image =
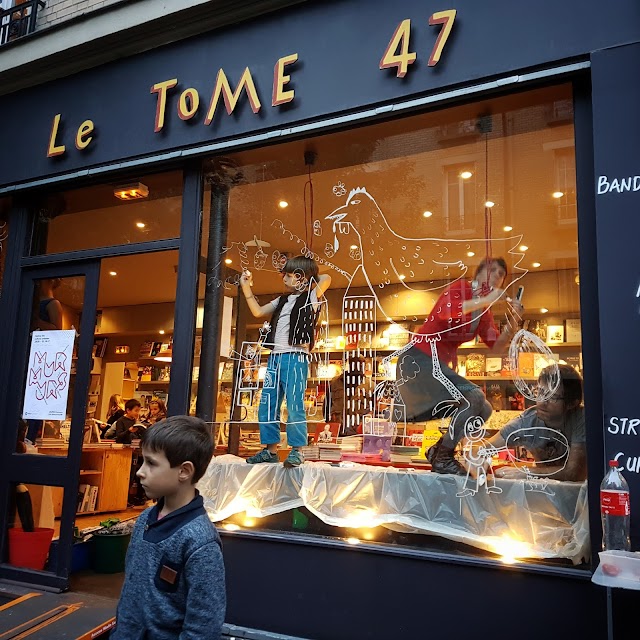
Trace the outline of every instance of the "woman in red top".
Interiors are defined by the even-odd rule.
[[[396,380],[400,403],[393,410],[398,418],[404,409],[406,422],[417,422],[429,420],[441,415],[451,415],[449,430],[426,455],[432,465],[432,471],[440,473],[467,474],[455,459],[454,450],[464,433],[464,425],[470,417],[479,416],[486,421],[493,411],[480,388],[456,373],[458,346],[478,336],[493,351],[499,353],[505,350],[517,328],[522,310],[520,303],[514,300],[510,301],[513,313],[504,331],[499,334],[489,307],[503,295],[503,286],[507,273],[507,265],[503,258],[486,258],[478,267],[473,281],[458,280],[444,290],[412,342],[411,347],[399,357]]]

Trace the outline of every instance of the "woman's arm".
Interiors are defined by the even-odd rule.
[[[254,317],[259,318],[269,316],[273,313],[274,309],[271,303],[262,306],[258,303],[257,299],[253,293],[251,287],[251,273],[248,271],[244,271],[240,279],[240,284],[250,310]]]
[[[488,295],[481,297],[465,300],[462,304],[462,310],[465,315],[473,311],[485,309],[499,299],[504,290],[495,288]]]
[[[315,288],[316,295],[319,300],[329,287],[331,283],[331,276],[327,274],[319,275]]]

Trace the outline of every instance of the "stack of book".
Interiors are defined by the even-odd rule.
[[[67,445],[63,440],[59,438],[47,437],[39,437],[41,438],[36,438],[35,445],[38,449],[51,448],[57,448],[66,447]]]
[[[362,450],[362,435],[356,435],[352,436],[338,437],[337,442],[341,447],[343,453],[360,453]]]
[[[92,512],[96,510],[98,490],[98,487],[86,484],[80,484],[78,491],[78,498],[76,512],[79,513]]]
[[[408,446],[392,445],[390,452],[390,461],[392,462],[410,464],[412,463],[412,458],[417,457],[419,452],[419,446]]]
[[[341,446],[337,444],[329,443],[321,443],[317,445],[319,452],[319,460],[323,461],[338,462],[341,460],[342,452]]]
[[[305,460],[311,460],[309,461],[319,460],[320,451],[318,445],[311,445],[307,446],[301,447],[301,452]]]

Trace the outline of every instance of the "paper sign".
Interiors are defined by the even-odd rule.
[[[32,338],[28,366],[22,417],[26,419],[40,419],[65,420],[67,416],[67,402],[69,390],[69,380],[71,369],[75,330],[60,330],[58,331],[36,331],[32,333]]]

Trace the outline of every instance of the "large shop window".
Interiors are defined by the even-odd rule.
[[[231,318],[230,346],[220,354],[216,423],[216,455],[200,485],[211,517],[228,529],[257,528],[341,537],[355,544],[392,544],[478,554],[504,559],[589,566],[584,414],[583,410],[573,115],[570,85],[525,92],[311,139],[244,152],[211,161],[210,175],[227,184],[228,234],[223,256],[226,270],[218,282]]]
[[[125,178],[108,183],[46,196],[37,204],[37,214],[31,254],[38,255],[104,247],[179,237],[180,232],[183,180],[181,170],[139,177]]]

